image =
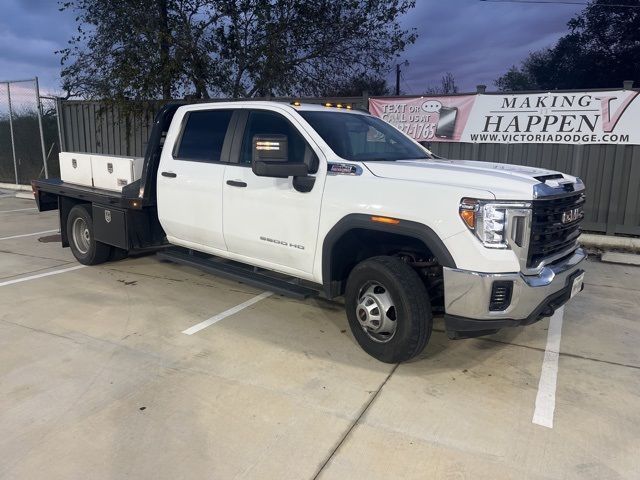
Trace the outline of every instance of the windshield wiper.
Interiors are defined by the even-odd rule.
[[[374,158],[361,159],[357,159],[354,161],[361,161],[365,162],[372,161],[413,161],[426,160],[431,158],[429,157],[423,157],[399,158],[377,157],[372,157]]]

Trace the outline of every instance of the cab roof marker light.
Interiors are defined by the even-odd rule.
[[[301,106],[301,102],[299,101],[294,101],[290,103],[294,106]]]
[[[328,102],[323,105],[326,107],[332,107],[333,105],[334,104]]]

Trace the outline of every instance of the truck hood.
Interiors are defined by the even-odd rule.
[[[491,192],[497,199],[512,200],[528,200],[533,198],[533,186],[545,182],[551,175],[553,179],[576,181],[574,177],[554,171],[532,167],[498,163],[462,160],[429,159],[423,160],[385,161],[365,162],[366,167],[376,176],[393,179],[450,185]]]

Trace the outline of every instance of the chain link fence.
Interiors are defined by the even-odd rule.
[[[57,174],[58,167],[57,156],[59,148],[56,103],[53,97],[40,97],[37,78],[25,80],[0,82],[0,182],[27,185],[32,179],[53,176]]]
[[[47,168],[46,170],[48,174],[47,178],[60,178],[58,155],[61,150],[59,136],[58,99],[54,97],[44,96],[40,96],[41,106],[43,139],[45,164]]]

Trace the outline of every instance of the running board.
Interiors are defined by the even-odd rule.
[[[174,249],[169,249],[156,253],[160,258],[199,269],[218,276],[233,280],[276,293],[285,296],[297,299],[305,299],[311,296],[315,296],[319,293],[311,288],[296,284],[252,270],[235,265],[217,260],[217,257],[205,258]]]

